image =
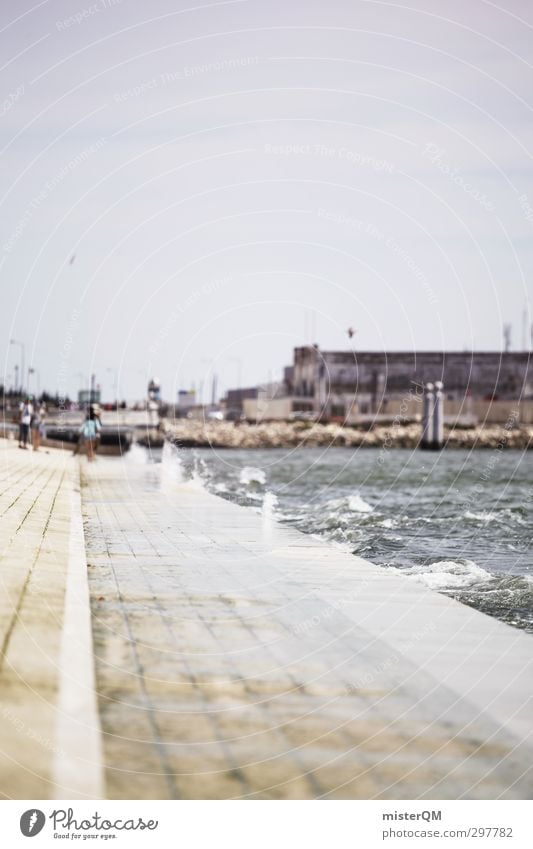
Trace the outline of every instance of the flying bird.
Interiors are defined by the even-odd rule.
[[[347,331],[347,334],[350,339],[354,336],[357,331],[357,330],[352,327],[349,327]]]

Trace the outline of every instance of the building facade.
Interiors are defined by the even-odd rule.
[[[460,401],[466,398],[494,401],[514,399],[527,400],[533,398],[533,386],[529,352],[444,352],[440,351],[400,352],[321,351],[318,346],[307,346],[294,349],[293,392],[295,396],[313,398],[315,413],[329,417],[387,413],[388,402],[419,397],[424,383],[440,381],[444,384],[445,398],[450,401]]]

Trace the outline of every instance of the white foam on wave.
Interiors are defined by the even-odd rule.
[[[206,468],[204,461],[199,461],[197,456],[195,454],[193,469],[191,477],[186,483],[187,486],[192,489],[197,489],[206,490],[206,482],[204,474]]]
[[[419,565],[403,569],[394,569],[397,573],[405,575],[412,580],[424,584],[430,588],[437,590],[466,588],[473,585],[492,580],[494,576],[471,560],[455,561],[445,560],[426,565]]]
[[[347,505],[350,511],[354,512],[365,513],[369,513],[373,511],[372,506],[367,503],[359,494],[355,494],[348,497],[347,501]]]
[[[185,483],[186,486],[192,489],[198,489],[208,491],[208,485],[210,485],[213,475],[209,467],[203,458],[199,457],[195,451],[193,457],[193,466],[191,476]]]
[[[527,524],[520,512],[507,508],[494,511],[481,511],[477,512],[473,511],[466,511],[464,515],[465,518],[474,521],[482,522],[487,524],[495,521],[506,522],[506,523],[511,522],[522,525]]]
[[[240,473],[239,480],[241,484],[248,486],[255,484],[264,485],[266,481],[266,476],[264,471],[255,467],[247,466],[242,469]]]
[[[262,514],[264,519],[267,520],[273,519],[275,514],[275,509],[278,503],[278,498],[273,492],[267,491],[264,496],[263,500],[262,509]]]
[[[131,446],[129,450],[126,454],[126,458],[127,462],[136,464],[137,465],[143,465],[147,464],[148,460],[148,454],[147,450],[142,447],[134,442]]]
[[[374,509],[363,499],[358,492],[352,495],[330,500],[324,505],[317,504],[315,509],[322,514],[325,507],[331,517],[335,517],[346,512],[363,513],[370,513]]]
[[[387,518],[377,523],[379,527],[382,527],[386,529],[391,529],[397,526],[397,522],[391,518]]]
[[[187,480],[184,485],[191,489],[206,490],[205,482],[201,476],[197,471],[194,471],[190,479]]]
[[[161,472],[161,482],[162,488],[178,485],[183,483],[184,479],[184,470],[176,448],[173,447],[169,442],[165,441],[162,451],[162,458],[160,466]]]
[[[489,511],[474,512],[472,511],[465,511],[464,517],[467,519],[484,522],[488,523],[494,521],[497,517],[496,513]]]

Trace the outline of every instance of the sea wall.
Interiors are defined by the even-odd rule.
[[[403,425],[394,423],[366,430],[338,425],[300,422],[274,422],[255,425],[244,423],[236,424],[232,422],[205,422],[183,419],[162,422],[162,428],[168,440],[181,447],[205,447],[247,449],[341,446],[350,447],[364,446],[385,449],[397,447],[416,448],[420,439],[420,424]],[[445,428],[445,439],[447,448],[529,449],[533,440],[533,426],[517,427],[488,425],[469,429]]]

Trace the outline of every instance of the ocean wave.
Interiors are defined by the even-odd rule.
[[[347,512],[356,513],[372,513],[373,507],[364,500],[358,492],[354,494],[340,498],[330,500],[323,504],[315,506],[315,510],[321,513],[327,511],[331,517],[341,516]]]
[[[517,524],[526,524],[522,514],[522,507],[515,508],[505,508],[496,510],[476,511],[467,510],[464,515],[464,518],[471,521],[487,524],[495,522],[502,522],[507,523],[511,521]]]
[[[497,519],[497,514],[491,511],[474,512],[470,511],[465,511],[464,518],[476,521],[487,522],[491,522]]]
[[[354,494],[356,495],[349,496],[347,502],[348,509],[353,512],[365,513],[369,513],[373,510],[372,506],[365,501],[359,494]]]
[[[467,588],[477,584],[493,581],[493,576],[487,571],[478,565],[474,561],[465,559],[460,561],[445,560],[423,565],[416,565],[408,568],[394,569],[397,573],[402,574],[414,581],[425,584],[428,588],[439,590]]]
[[[213,484],[213,491],[217,493],[227,493],[230,491],[229,490],[226,484],[222,482],[218,482],[218,483]]]
[[[377,525],[386,529],[391,529],[397,527],[398,523],[397,520],[395,520],[391,518],[387,518],[385,519],[377,522]]]
[[[185,479],[185,475],[183,466],[177,450],[166,441],[162,451],[162,457],[160,467],[161,485],[163,489],[182,484]]]
[[[275,517],[275,509],[278,504],[278,498],[273,492],[267,491],[264,496],[263,501],[262,510],[262,514],[265,519],[271,519]]]
[[[246,466],[241,471],[239,477],[239,482],[244,485],[248,486],[253,485],[264,485],[266,482],[266,476],[264,471],[258,468],[250,466]]]
[[[141,465],[146,465],[149,460],[149,452],[143,447],[134,442],[133,442],[131,446],[129,451],[125,454],[126,462]]]

